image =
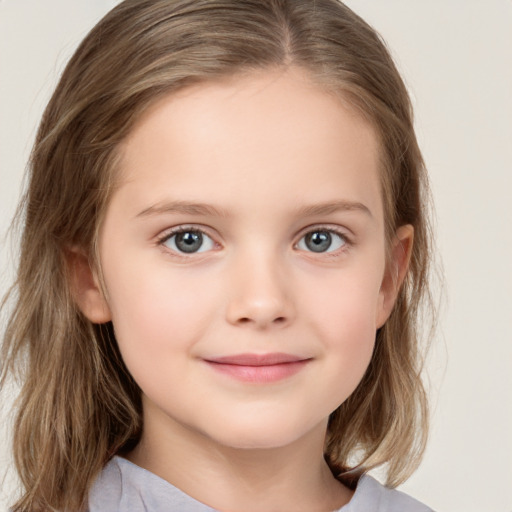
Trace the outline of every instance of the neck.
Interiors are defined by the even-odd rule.
[[[285,446],[262,449],[241,449],[222,445],[176,422],[170,430],[168,421],[164,428],[155,421],[145,423],[141,441],[128,456],[129,460],[164,479],[194,498],[216,509],[249,512],[269,512],[287,510],[301,512],[337,510],[351,499],[352,492],[334,478],[323,457],[323,449],[326,424],[321,424],[300,439]]]

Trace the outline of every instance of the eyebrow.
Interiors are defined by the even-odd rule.
[[[227,211],[209,204],[183,201],[169,201],[171,202],[158,203],[143,210],[135,216],[135,218],[153,216],[163,214],[181,214],[203,216],[228,217],[229,215]],[[359,211],[373,218],[373,216],[369,208],[361,202],[338,200],[317,204],[302,206],[296,212],[297,216],[309,217],[314,216],[328,215],[340,211]]]
[[[162,214],[171,214],[175,213],[202,216],[211,216],[224,217],[228,216],[227,212],[212,205],[201,203],[182,201],[169,201],[171,202],[159,203],[151,206],[143,210],[135,216],[138,217],[144,217]]]
[[[359,211],[373,218],[373,216],[370,210],[367,206],[360,202],[342,200],[334,201],[317,204],[309,205],[299,208],[298,213],[301,216],[313,216],[326,215],[341,211]]]

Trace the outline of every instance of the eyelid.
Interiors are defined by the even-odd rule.
[[[183,224],[169,228],[160,233],[156,238],[156,245],[162,247],[167,252],[179,257],[188,258],[199,255],[202,255],[208,251],[197,252],[188,254],[176,251],[164,246],[165,243],[175,235],[186,232],[198,232],[212,240],[216,248],[220,247],[222,245],[216,240],[219,238],[212,234],[211,235],[211,230],[206,228],[205,226],[190,224]]]
[[[321,252],[315,253],[312,251],[304,251],[320,256],[335,256],[347,250],[354,245],[354,240],[348,229],[333,225],[325,224],[313,224],[302,229],[297,238],[294,248],[297,248],[299,243],[307,234],[318,231],[324,231],[329,232],[341,237],[345,241],[345,245],[341,248],[330,252]]]
[[[301,230],[293,247],[297,248],[298,243],[309,233],[317,231],[325,231],[333,233],[344,239],[346,243],[343,248],[331,252],[317,253],[317,255],[335,255],[346,250],[355,244],[349,229],[327,224],[313,224],[306,227]],[[183,232],[192,231],[197,231],[210,238],[218,248],[222,245],[217,241],[219,237],[211,233],[212,230],[203,225],[191,224],[183,224],[166,229],[156,237],[156,245],[163,247],[165,242],[175,235]],[[203,253],[192,253],[188,255],[174,251],[167,248],[165,250],[181,257],[188,258],[196,254],[205,254]]]
[[[299,239],[309,233],[317,231],[326,231],[334,233],[340,235],[348,240],[352,240],[353,235],[351,231],[347,228],[337,225],[331,224],[325,223],[327,224],[318,223],[320,224],[312,224],[305,227],[301,229],[299,233],[297,238]]]

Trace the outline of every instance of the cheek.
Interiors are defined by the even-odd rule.
[[[310,282],[304,284],[304,292],[299,295],[304,299],[302,310],[311,312],[310,319],[316,319],[319,326],[325,331],[329,338],[351,334],[356,337],[359,331],[362,337],[367,337],[369,332],[375,334],[376,328],[375,320],[380,301],[380,284],[381,280],[379,272],[367,268],[357,272],[338,271],[326,276],[322,279],[311,275]],[[306,293],[305,289],[314,290],[314,293]]]
[[[332,275],[323,288],[322,293],[309,294],[302,305],[303,311],[310,311],[308,315],[310,326],[316,333],[317,337],[321,342],[333,374],[343,375],[343,379],[346,384],[346,389],[355,388],[362,377],[370,361],[373,351],[376,333],[376,325],[375,321],[379,300],[379,282],[378,273],[369,272],[349,275],[341,272],[336,276]]]
[[[150,365],[167,354],[173,356],[171,360],[175,360],[191,348],[207,327],[214,313],[213,307],[216,303],[210,296],[216,293],[213,289],[201,290],[198,283],[190,280],[186,276],[149,266],[154,270],[139,272],[135,275],[118,268],[108,284],[113,324],[121,352],[128,367],[145,364]]]

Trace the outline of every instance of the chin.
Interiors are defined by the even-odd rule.
[[[303,438],[307,438],[313,429],[297,428],[300,423],[294,422],[286,422],[281,418],[276,421],[259,421],[249,425],[224,425],[220,435],[209,436],[220,444],[234,449],[247,450],[260,450],[281,448],[292,444]],[[322,423],[322,441],[325,434],[326,424]]]

